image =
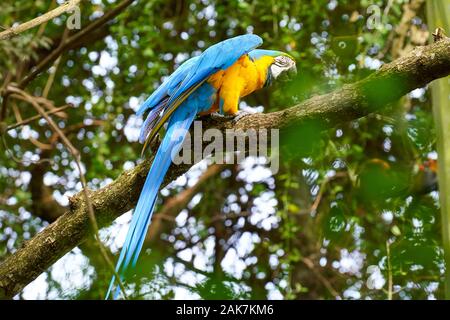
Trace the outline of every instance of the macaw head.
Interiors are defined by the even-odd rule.
[[[286,80],[297,73],[296,64],[294,58],[290,55],[286,53],[280,51],[270,50],[256,49],[249,52],[249,56],[252,60],[256,61],[262,59],[268,61],[268,66],[267,81],[266,79],[267,84],[271,84],[272,80]]]

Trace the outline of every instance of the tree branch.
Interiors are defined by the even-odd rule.
[[[0,40],[9,39],[25,31],[37,26],[50,20],[72,9],[79,4],[80,0],[71,0],[66,2],[58,7],[50,11],[31,20],[16,26],[14,26],[4,31],[0,32]]]
[[[385,65],[366,79],[347,85],[330,93],[313,97],[293,107],[281,111],[265,114],[254,114],[246,116],[237,121],[222,122],[211,119],[205,119],[203,127],[214,127],[221,130],[230,129],[264,129],[293,127],[301,125],[305,120],[318,119],[330,125],[359,118],[378,110],[388,103],[396,100],[414,89],[423,87],[433,80],[450,74],[450,40],[446,38],[431,45],[417,48],[410,53],[395,61]],[[66,253],[86,239],[89,233],[89,217],[86,204],[81,192],[70,199],[70,210],[28,242],[20,249],[4,260],[0,267],[0,297],[11,298]],[[104,226],[110,223],[117,217],[133,208],[136,203],[151,162],[152,158],[143,162],[134,168],[121,174],[114,182],[99,190],[90,192],[90,196],[99,225]],[[166,183],[176,178],[190,168],[188,165],[171,166],[165,180]]]

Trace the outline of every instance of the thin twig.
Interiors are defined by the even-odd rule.
[[[53,66],[54,70],[50,73],[43,91],[42,96],[42,97],[47,98],[51,87],[53,85],[54,79],[61,59],[61,55],[54,61]],[[68,34],[69,31],[67,27],[66,27],[61,38],[61,40],[60,45],[64,43],[66,41]]]
[[[5,137],[6,136],[2,134],[1,137],[2,143],[6,153],[9,153],[11,159],[15,162],[21,165],[38,164],[40,164],[46,162],[52,163],[52,160],[50,159],[40,159],[36,161],[31,160],[27,160],[25,161],[16,157],[13,152],[9,147],[6,141]]]
[[[389,241],[390,240],[386,241],[387,262],[388,282],[388,287],[387,298],[388,300],[392,300],[393,290],[393,283],[392,270],[390,254],[390,245]]]
[[[29,138],[30,142],[38,148],[42,150],[48,150],[52,149],[52,146],[48,144],[41,142],[31,136]],[[22,117],[15,101],[13,101],[12,104],[13,113],[14,113],[16,120],[17,123],[22,122],[23,118]]]
[[[7,71],[2,85],[0,89],[0,93],[2,94],[3,98],[3,99],[0,112],[0,122],[1,122],[6,118],[7,112],[7,100],[8,94],[9,93],[5,92],[5,89],[10,82],[12,78],[12,73],[9,71]]]
[[[3,142],[5,149],[9,153],[12,160],[20,164],[26,165],[29,164],[40,164],[46,162],[52,163],[54,162],[50,159],[40,159],[36,161],[32,160],[28,160],[24,161],[14,156],[14,152],[10,149],[6,141],[5,135],[3,137]],[[49,149],[52,147],[48,145],[39,141],[31,136],[30,135],[29,140],[29,141],[37,147],[43,150],[44,149]],[[20,112],[15,102],[13,102],[12,105],[13,112],[17,122],[21,122],[23,120],[21,116]],[[5,127],[5,131],[1,133],[5,134],[8,131],[8,127]]]
[[[385,8],[383,12],[383,15],[385,19],[388,15],[393,3],[393,0],[389,0],[388,3]]]
[[[37,26],[50,20],[70,10],[77,5],[82,0],[71,0],[50,11],[31,20],[17,26],[14,26],[4,31],[0,32],[0,40],[5,40],[13,37],[27,30]]]
[[[334,297],[338,297],[340,295],[337,291],[331,284],[316,268],[313,261],[307,257],[303,257],[301,260],[313,273],[322,283]]]
[[[35,36],[35,38],[40,38],[43,34],[48,23],[48,21],[47,21],[43,23],[42,23],[39,28]],[[52,0],[51,4],[49,6],[49,10],[56,4],[56,0]]]
[[[59,56],[55,61],[53,65],[53,71],[51,72],[50,73],[47,81],[42,94],[42,97],[47,98],[51,87],[53,84],[54,80],[60,60],[61,60],[61,56]]]
[[[332,181],[335,179],[347,176],[349,174],[346,172],[337,172],[336,174],[330,177],[327,177],[322,183],[319,188],[319,191],[313,203],[309,209],[303,210],[300,211],[299,214],[312,214],[316,212],[319,206],[325,191],[325,187]]]
[[[100,239],[99,232],[99,228],[95,216],[92,204],[89,197],[87,189],[87,185],[84,174],[83,174],[81,166],[81,159],[79,153],[76,155],[73,154],[78,170],[80,174],[80,180],[82,185],[84,197],[88,208],[89,217],[91,221],[92,226],[94,230],[94,234],[101,253],[104,259],[108,266],[113,272],[122,291],[122,293],[125,299],[128,299],[125,289],[120,277],[106,251]]]
[[[11,125],[7,127],[7,131],[17,128],[17,127],[25,125],[37,120],[41,119],[43,116],[39,114],[26,119],[19,122],[15,124]],[[74,107],[73,106],[72,104],[68,104],[60,107],[53,109],[55,110],[45,112],[46,115],[49,115],[60,112],[70,107]]]
[[[68,149],[71,154],[75,156],[79,154],[78,150],[74,147],[61,130],[47,114],[41,106],[35,101],[34,97],[22,90],[13,86],[8,86],[7,91],[15,93],[19,95],[15,97],[19,97],[21,96],[23,100],[30,103],[41,115],[48,123],[51,128],[59,135],[63,143]]]

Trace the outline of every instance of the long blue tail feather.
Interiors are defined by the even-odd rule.
[[[168,125],[168,129],[153,161],[142,190],[136,207],[134,211],[132,220],[122,249],[116,267],[116,271],[123,277],[130,264],[134,267],[141,251],[154,209],[159,189],[170,166],[172,161],[172,155],[177,153],[181,147],[187,132],[197,113],[197,109],[195,107],[183,105],[175,111],[171,117]],[[113,276],[105,299],[108,299],[115,285],[115,277]],[[119,285],[114,291],[113,299],[117,299],[121,291]]]

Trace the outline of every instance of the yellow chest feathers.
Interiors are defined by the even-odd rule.
[[[253,62],[247,55],[243,56],[231,66],[228,69],[217,72],[208,79],[208,83],[218,90],[218,94],[223,104],[222,110],[226,113],[235,114],[237,110],[239,99],[263,87],[267,78],[267,71],[269,67],[273,62],[274,57],[264,56]]]

